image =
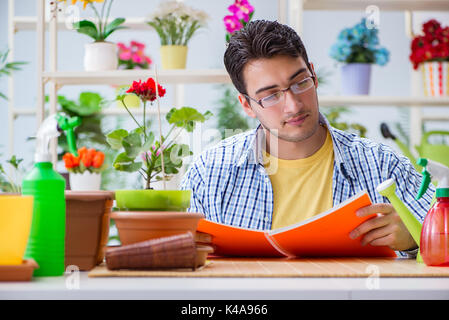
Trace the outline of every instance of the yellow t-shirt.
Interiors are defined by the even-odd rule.
[[[274,167],[272,161],[277,161],[277,170],[273,170],[272,173],[268,170],[273,189],[273,199],[274,203],[272,223],[272,229],[276,229],[300,222],[325,211],[329,210],[333,205],[332,188],[332,182],[334,155],[332,141],[329,131],[327,131],[327,136],[324,144],[316,153],[307,158],[295,160],[285,160],[276,158],[264,151],[264,163],[266,168],[269,166]]]

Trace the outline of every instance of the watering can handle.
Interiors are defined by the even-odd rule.
[[[424,133],[421,140],[421,144],[427,142],[428,137],[435,134],[440,135],[449,135],[449,131],[438,130],[436,131],[431,131]]]

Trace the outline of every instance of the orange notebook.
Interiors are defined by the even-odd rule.
[[[212,234],[212,244],[215,248],[214,254],[218,255],[239,256],[292,257],[328,257],[332,256],[373,257],[396,257],[395,252],[388,247],[382,246],[361,245],[361,237],[352,240],[348,234],[363,222],[376,216],[375,214],[367,217],[359,217],[355,215],[357,210],[372,203],[366,191],[354,196],[329,210],[304,221],[287,227],[266,231],[262,231],[232,226],[201,219],[197,231]]]

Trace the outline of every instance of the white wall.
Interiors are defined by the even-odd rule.
[[[405,22],[403,12],[380,12],[380,44],[389,48],[391,55],[391,61],[384,67],[374,66],[371,90],[372,95],[383,95],[404,96],[410,94],[410,75],[411,65],[408,59],[410,41],[406,36],[404,29]],[[314,62],[316,69],[332,72],[328,79],[329,84],[320,88],[321,94],[339,94],[340,81],[338,68],[328,54],[329,48],[333,43],[342,28],[351,26],[360,20],[363,12],[341,12],[307,11],[304,15],[304,31],[303,38],[310,60]],[[187,4],[207,11],[211,17],[208,28],[198,33],[189,44],[188,69],[223,68],[223,55],[225,48],[225,31],[222,20],[228,13],[226,8],[234,1],[186,0]],[[14,77],[15,89],[15,100],[18,107],[34,107],[36,99],[36,34],[32,31],[22,31],[15,35],[15,61],[29,61],[22,71],[16,73]],[[349,121],[358,122],[368,127],[368,137],[394,146],[391,141],[386,141],[380,136],[379,125],[383,120],[392,123],[400,120],[401,114],[396,107],[353,107],[354,112],[344,118]],[[88,37],[72,31],[59,32],[58,41],[59,58],[58,65],[59,70],[82,70],[83,52],[83,45],[90,41]],[[201,111],[209,110],[214,111],[220,97],[215,85],[187,85],[185,90],[186,94],[186,105],[198,107]],[[35,143],[25,142],[26,138],[35,134],[36,129],[34,117],[20,117],[15,123],[14,149],[17,155],[31,161]],[[119,30],[110,37],[110,41],[122,41],[137,40],[145,43],[153,60],[159,65],[159,41],[156,32]],[[159,0],[137,0],[117,1],[113,5],[111,16],[147,16],[157,5]],[[254,19],[266,19],[273,20],[277,18],[277,1],[259,0],[250,0],[256,9]],[[7,132],[7,106],[5,100],[0,100],[0,154],[0,161],[4,160],[8,142]],[[104,86],[77,87],[63,87],[59,93],[75,99],[81,91],[96,91],[110,98],[114,97],[112,88]],[[0,51],[7,47],[8,0],[0,0]],[[16,0],[16,15],[21,16],[36,15],[36,0]],[[419,23],[428,17],[436,17],[445,25],[449,24],[449,15],[438,13],[419,13],[416,22],[419,29]],[[7,94],[7,81],[4,76],[0,82],[0,91]],[[174,102],[171,96],[164,99],[167,106]],[[440,123],[439,129],[449,129],[448,123]],[[168,93],[172,87],[167,86]],[[436,110],[441,113],[441,109]]]

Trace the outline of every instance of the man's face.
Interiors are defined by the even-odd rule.
[[[239,95],[240,101],[248,115],[259,120],[264,128],[272,134],[282,140],[290,142],[300,142],[306,140],[315,134],[319,126],[319,114],[316,90],[317,82],[314,77],[314,85],[307,90],[299,94],[295,94],[290,90],[286,91],[279,103],[268,108],[264,108],[251,99],[249,104],[243,95]],[[244,67],[243,74],[246,85],[248,96],[257,101],[299,82],[304,79],[313,75],[307,67],[302,57],[277,56],[267,59],[259,59],[251,61]]]

